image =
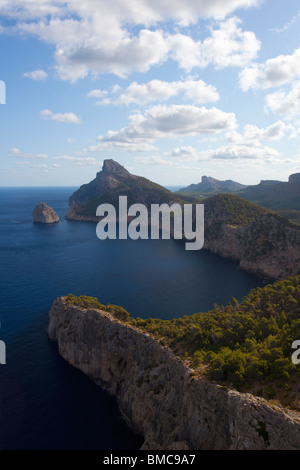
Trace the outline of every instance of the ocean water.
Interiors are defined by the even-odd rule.
[[[232,296],[240,300],[250,289],[263,284],[262,280],[240,270],[234,261],[222,258],[205,251],[185,251],[183,242],[171,240],[108,240],[102,241],[97,238],[94,223],[68,221],[63,219],[68,209],[68,198],[76,188],[0,188],[0,340],[6,341],[7,365],[0,365],[0,449],[138,449],[143,441],[130,430],[120,415],[116,402],[80,372],[69,365],[59,356],[56,345],[48,341],[47,332],[48,311],[56,297],[70,293],[77,295],[85,294],[97,297],[102,304],[110,303],[124,306],[133,316],[169,319],[210,309],[215,304],[226,304]],[[45,201],[60,215],[61,223],[49,226],[32,223],[32,208],[41,201]]]

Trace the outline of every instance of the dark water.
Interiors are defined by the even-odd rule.
[[[185,251],[182,241],[162,240],[110,240],[100,241],[96,236],[94,223],[75,222],[63,220],[68,208],[67,200],[74,188],[0,188],[0,316],[1,322],[0,339],[6,342],[7,354],[7,365],[0,365],[0,449],[135,449],[140,447],[141,439],[130,431],[120,416],[114,399],[109,397],[81,373],[70,366],[60,358],[55,345],[49,342],[46,332],[47,324],[47,314],[55,297],[71,293],[77,295],[84,294],[98,297],[101,302],[122,305],[134,316],[163,318],[167,319],[210,309],[214,303],[225,304],[233,296],[240,299],[252,288],[262,284],[261,280],[238,269],[236,263],[203,251]],[[62,221],[58,224],[47,226],[32,223],[32,208],[41,201],[45,201],[55,209]]]

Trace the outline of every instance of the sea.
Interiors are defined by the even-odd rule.
[[[91,222],[67,221],[64,217],[68,210],[68,198],[76,188],[68,187],[1,187],[0,195],[0,338],[6,345],[6,364],[0,364],[0,449],[17,449],[52,450],[57,449],[132,450],[139,449],[144,440],[129,428],[119,412],[116,400],[101,389],[82,373],[63,360],[58,353],[57,345],[49,340],[47,335],[48,313],[54,300],[58,297],[70,293],[97,297],[101,303],[122,305],[133,317],[170,319],[212,309],[215,304],[224,305],[233,297],[241,300],[251,289],[264,284],[263,280],[239,269],[237,262],[222,258],[207,251],[186,251],[182,240],[99,240],[96,235],[96,224]],[[44,200],[58,213],[61,222],[51,225],[33,224],[32,209]]]

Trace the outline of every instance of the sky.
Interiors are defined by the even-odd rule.
[[[114,0],[109,2],[105,0],[0,0],[0,186],[79,186],[92,180],[101,168],[104,159],[113,158],[131,172],[166,186],[184,186],[201,181],[203,175],[223,180],[232,179],[244,184],[258,184],[261,180],[272,179],[287,181],[290,174],[300,171],[300,0]]]

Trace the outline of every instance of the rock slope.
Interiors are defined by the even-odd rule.
[[[123,415],[134,430],[144,436],[145,440],[142,449],[210,450],[223,449],[272,449],[285,450],[300,449],[300,422],[298,414],[290,414],[260,398],[226,389],[205,380],[192,377],[191,370],[166,347],[162,347],[153,337],[121,322],[105,311],[93,309],[85,309],[69,304],[62,296],[53,303],[49,316],[48,334],[51,340],[57,341],[60,354],[71,364],[82,371],[111,394],[116,396]]]
[[[133,175],[117,162],[111,159],[104,160],[102,170],[97,173],[96,178],[87,184],[82,185],[78,190],[73,193],[69,199],[70,208],[65,217],[70,220],[96,221],[100,219],[96,217],[96,210],[99,205],[105,203],[113,204],[117,209],[119,201],[119,196],[126,195],[128,199],[128,206],[136,203],[140,203],[150,207],[151,204],[155,204],[179,202],[188,202],[190,198],[181,198],[165,188],[143,177]]]
[[[32,213],[33,215],[33,221],[36,223],[42,223],[49,224],[59,222],[59,218],[56,212],[48,205],[44,202],[39,203],[34,209]]]

